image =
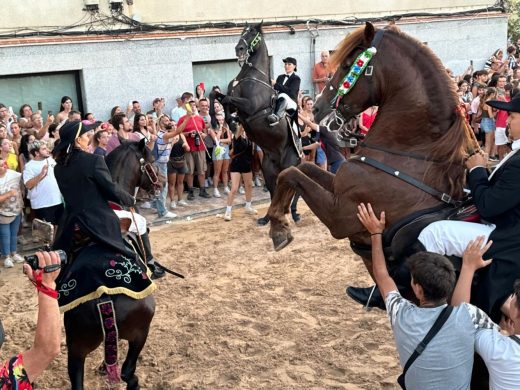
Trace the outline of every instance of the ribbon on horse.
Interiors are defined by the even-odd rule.
[[[373,57],[377,53],[377,49],[374,47],[370,47],[358,55],[356,59],[352,65],[349,71],[345,76],[343,80],[339,86],[333,103],[337,109],[340,102],[341,98],[349,92],[353,87],[363,72],[366,68]]]
[[[95,244],[84,248],[62,272],[56,282],[58,294],[58,302],[62,313],[72,309],[87,301],[98,298],[104,294],[110,295],[123,294],[135,299],[141,299],[153,293],[157,286],[151,281],[149,271],[140,259],[127,257],[109,250],[103,246]]]

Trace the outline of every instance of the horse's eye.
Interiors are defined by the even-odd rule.
[[[140,158],[139,162],[141,163],[139,164],[144,164],[145,163],[145,159],[144,158]]]

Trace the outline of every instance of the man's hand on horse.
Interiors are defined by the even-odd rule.
[[[463,267],[468,267],[473,272],[481,268],[488,266],[492,261],[491,259],[487,260],[483,260],[482,256],[491,246],[494,241],[490,240],[485,244],[485,236],[479,236],[474,240],[470,241],[468,245],[463,254]]]
[[[364,202],[358,205],[358,211],[357,216],[361,223],[363,224],[370,234],[382,234],[385,227],[385,213],[386,212],[382,211],[378,220],[374,212],[370,203],[365,206]]]
[[[485,153],[476,153],[472,155],[466,160],[466,166],[468,170],[470,170],[475,167],[479,167],[478,166],[486,168],[487,167],[488,159],[488,155]]]

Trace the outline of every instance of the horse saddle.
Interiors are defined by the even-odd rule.
[[[390,264],[401,261],[412,254],[417,250],[415,243],[420,233],[425,227],[434,222],[442,220],[455,220],[471,222],[477,222],[481,219],[475,207],[472,203],[470,198],[461,205],[455,208],[444,204],[435,207],[417,211],[406,216],[386,229],[383,235],[383,245],[386,262]],[[357,243],[352,242],[351,247],[354,252],[362,257],[371,258],[371,247]],[[454,262],[458,263],[458,260]]]

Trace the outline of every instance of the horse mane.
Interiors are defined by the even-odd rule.
[[[113,178],[115,182],[122,184],[126,182],[130,178],[128,174],[132,171],[125,166],[129,163],[129,155],[135,155],[136,153],[140,153],[138,146],[140,142],[130,141],[122,141],[121,144],[107,155],[105,160]]]
[[[443,161],[439,174],[433,174],[434,165],[427,169],[425,176],[432,185],[437,188],[445,188],[448,182],[449,193],[455,195],[462,195],[462,187],[465,179],[463,163],[465,155],[473,149],[478,149],[474,135],[459,109],[459,100],[453,82],[449,77],[443,64],[430,48],[415,38],[403,32],[397,27],[393,25],[388,25],[383,40],[395,38],[406,42],[414,48],[413,57],[417,68],[422,76],[421,83],[416,89],[427,95],[429,112],[425,112],[426,118],[431,127],[431,132],[429,141],[425,143],[423,134],[412,151],[423,154],[436,161]],[[365,46],[365,26],[361,26],[352,32],[339,44],[330,61],[333,68],[341,69],[341,66],[345,66],[344,60],[359,47]],[[366,139],[370,139],[370,131]]]

